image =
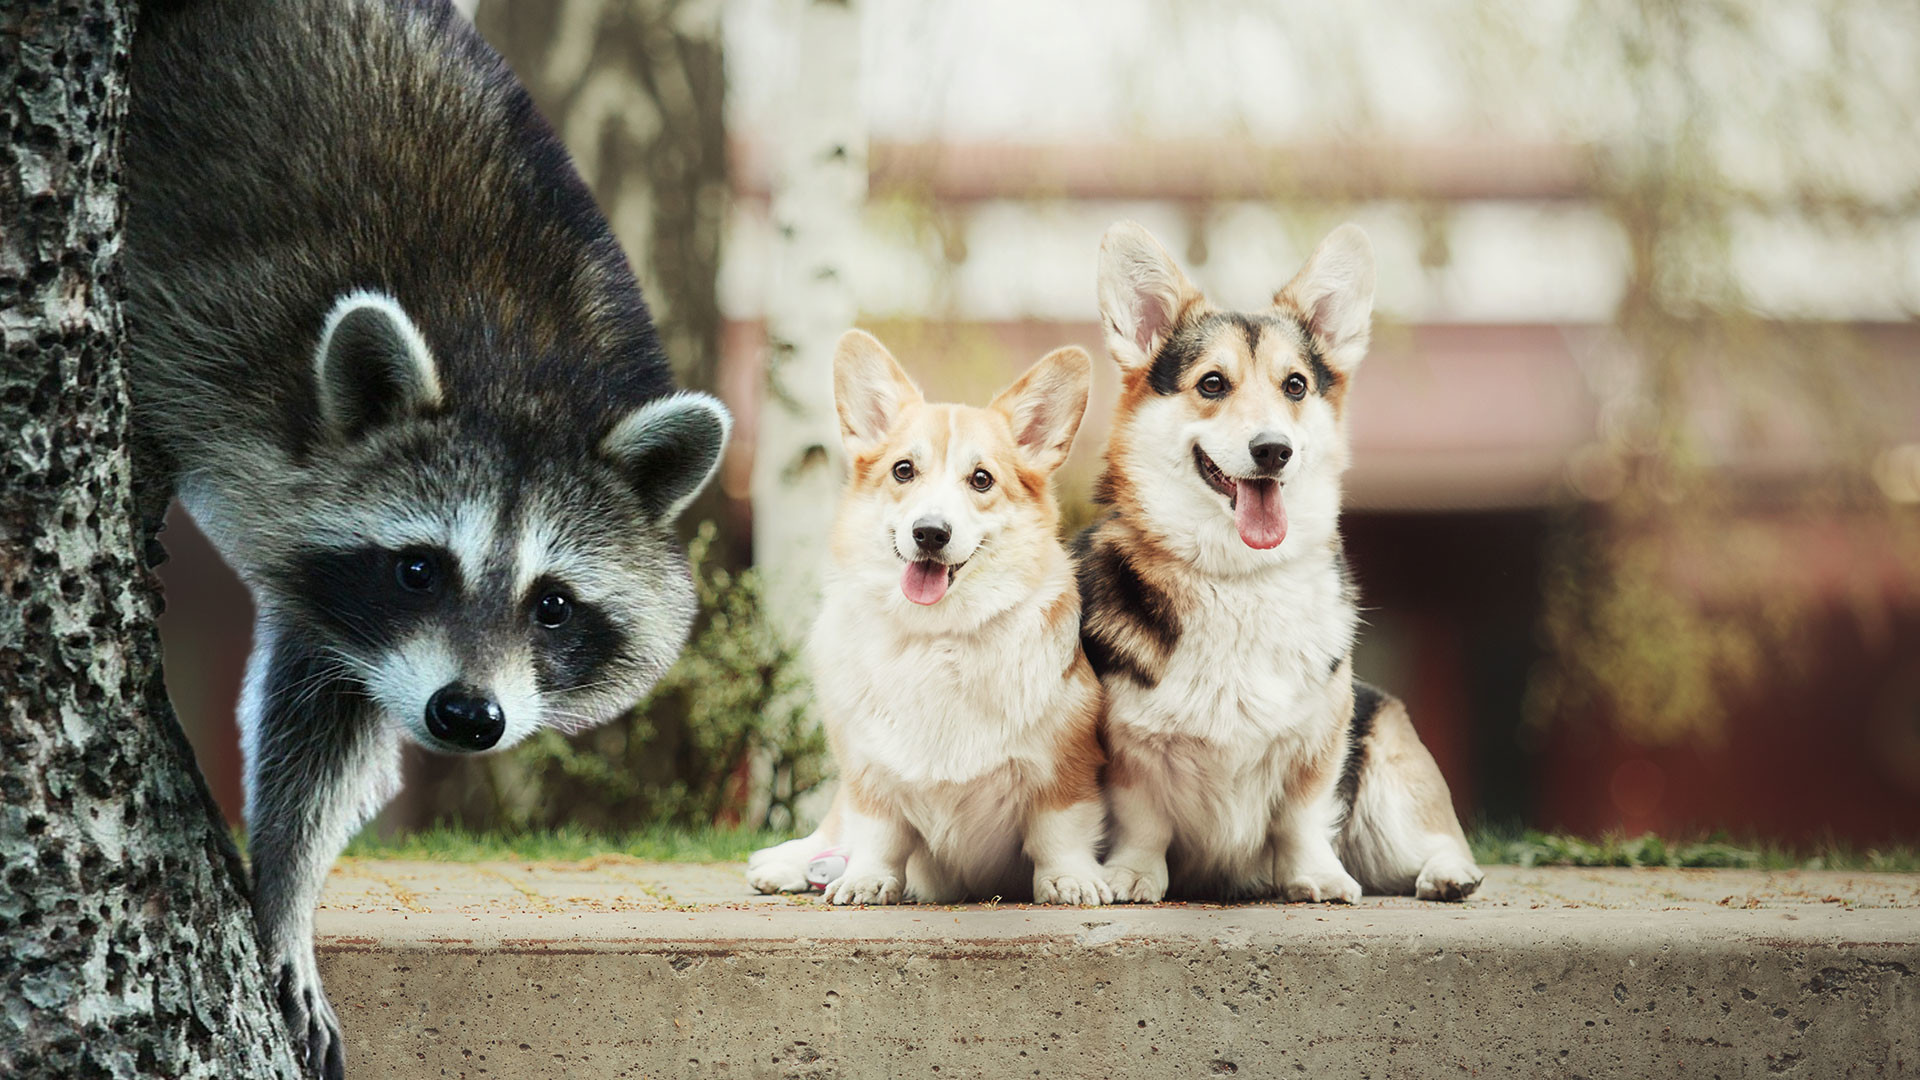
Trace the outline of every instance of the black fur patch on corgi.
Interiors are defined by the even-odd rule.
[[[1358,785],[1368,757],[1367,741],[1372,731],[1375,718],[1381,705],[1386,699],[1386,693],[1357,679],[1353,682],[1354,704],[1353,713],[1348,732],[1348,753],[1335,790],[1343,819],[1351,813],[1357,794]]]

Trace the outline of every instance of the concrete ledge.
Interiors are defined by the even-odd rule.
[[[347,862],[334,874],[320,918],[322,971],[349,1038],[349,1075],[556,1077],[1058,1077],[1243,1075],[1898,1076],[1920,1073],[1920,875],[1493,868],[1481,898],[1453,907],[1371,897],[1358,906],[1169,906],[1078,910],[1016,906],[831,910],[804,899],[747,897],[737,867],[683,867],[605,859],[580,865]]]

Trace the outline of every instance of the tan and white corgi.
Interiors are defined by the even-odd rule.
[[[1102,696],[1079,642],[1079,600],[1071,561],[1056,537],[1058,515],[1049,480],[1068,453],[1088,402],[1091,361],[1081,348],[1060,349],[1043,358],[985,408],[929,403],[879,340],[849,330],[835,355],[835,398],[852,473],[836,518],[822,609],[809,640],[809,664],[842,784],[831,810],[815,834],[754,853],[748,881],[762,892],[805,891],[809,859],[827,848],[845,852],[846,871],[824,889],[832,903],[949,902],[997,897],[1093,905],[1112,899],[1096,857],[1106,816],[1100,791]]]
[[[1269,308],[1249,314],[1219,310],[1207,301],[1143,227],[1125,221],[1108,230],[1101,247],[1098,286],[1104,332],[1124,383],[1097,497],[1107,513],[1081,537],[1077,555],[1084,610],[1082,642],[1108,693],[1108,788],[1113,836],[1104,871],[1119,900],[1282,898],[1352,902],[1362,890],[1457,900],[1482,881],[1451,806],[1448,788],[1399,701],[1354,680],[1351,657],[1360,615],[1338,532],[1342,476],[1349,463],[1348,389],[1369,337],[1375,273],[1371,245],[1360,228],[1345,225],[1328,236]]]

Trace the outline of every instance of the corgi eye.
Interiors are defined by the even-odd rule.
[[[984,469],[976,469],[970,476],[969,483],[973,490],[984,493],[993,487],[994,479],[991,473]]]
[[[905,483],[912,480],[916,474],[912,461],[903,459],[895,463],[892,468],[892,475],[898,482]]]
[[[430,555],[420,552],[402,552],[395,561],[395,577],[401,587],[411,592],[422,593],[431,591],[437,582],[438,574],[434,559]]]
[[[1283,385],[1284,393],[1291,399],[1297,401],[1304,397],[1308,388],[1307,382],[1303,375],[1296,372],[1288,376]]]
[[[535,606],[534,615],[536,622],[547,629],[554,629],[566,623],[571,618],[572,608],[570,599],[561,592],[549,592],[542,596]]]
[[[1213,372],[1202,377],[1197,384],[1198,389],[1202,396],[1209,398],[1218,398],[1224,396],[1230,388],[1226,378],[1220,372]]]

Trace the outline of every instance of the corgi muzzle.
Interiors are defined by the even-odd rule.
[[[1247,546],[1262,550],[1276,548],[1285,539],[1287,519],[1281,492],[1281,483],[1277,476],[1229,477],[1196,442],[1193,448],[1196,469],[1205,483],[1227,499],[1240,537]],[[1274,473],[1281,471],[1292,456],[1292,447],[1281,438],[1257,443],[1249,448],[1255,463]]]

